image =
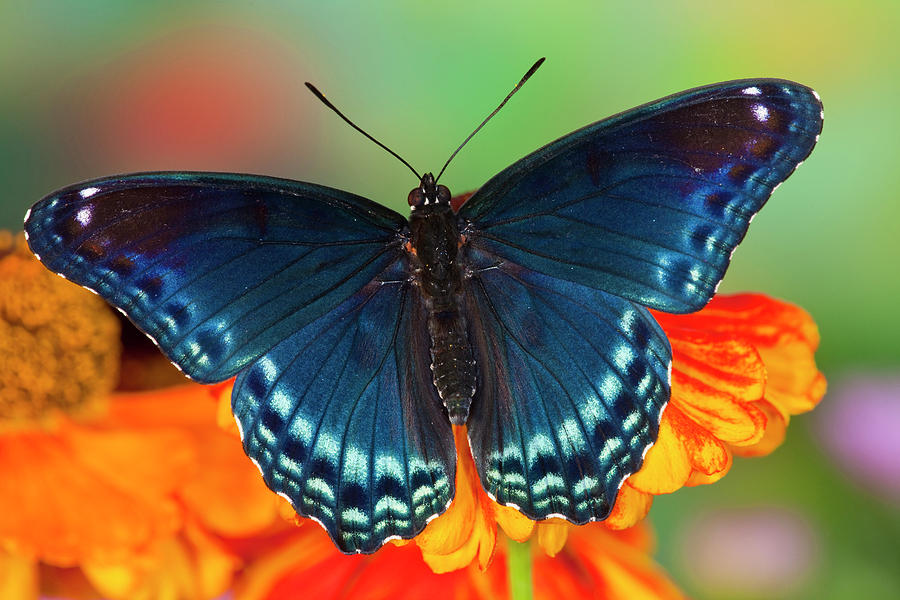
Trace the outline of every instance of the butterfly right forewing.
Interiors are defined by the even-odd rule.
[[[814,91],[800,84],[776,79],[752,79],[715,84],[683,92],[602,120],[557,140],[508,167],[479,189],[459,211],[470,245],[530,269],[600,289],[666,312],[691,312],[703,307],[710,300],[751,220],[773,191],[810,153],[822,128],[822,105]]]

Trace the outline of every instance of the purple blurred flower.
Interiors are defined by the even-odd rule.
[[[712,512],[701,517],[684,530],[682,544],[685,569],[700,587],[712,594],[733,597],[780,597],[803,586],[817,566],[820,543],[815,531],[803,517],[787,509],[776,507],[766,507]]]
[[[818,414],[817,427],[821,443],[850,477],[875,492],[894,502],[900,501],[900,411],[900,375],[859,374],[842,379],[829,391],[827,399]]]

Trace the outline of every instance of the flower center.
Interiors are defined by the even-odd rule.
[[[101,299],[49,272],[31,254],[23,237],[0,230],[0,431],[18,430],[49,426],[60,414],[82,419],[96,416],[104,410],[106,398],[117,382],[120,348],[118,320]]]

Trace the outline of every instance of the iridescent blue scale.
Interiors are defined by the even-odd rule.
[[[578,523],[607,518],[624,478],[638,469],[657,432],[670,392],[671,349],[647,307],[669,312],[697,311],[710,300],[751,220],[773,190],[811,152],[822,126],[821,105],[813,90],[785,80],[759,79],[722,83],[677,94],[585,127],[514,163],[481,187],[457,213],[420,208],[414,231],[404,216],[363,198],[314,184],[250,175],[178,172],[137,174],[99,179],[57,191],[33,206],[24,225],[32,249],[47,267],[94,291],[128,315],[191,378],[208,383],[236,376],[232,404],[247,454],[258,465],[268,486],[288,499],[299,514],[318,520],[344,552],[373,552],[390,538],[412,538],[448,506],[455,494],[456,455],[450,420],[465,422],[482,485],[493,498],[539,520],[554,516]],[[433,360],[439,360],[440,386],[433,378]],[[453,415],[447,415],[445,392],[452,395]],[[438,338],[456,347],[435,348]]]

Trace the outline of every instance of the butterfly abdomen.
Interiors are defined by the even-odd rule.
[[[434,384],[447,410],[451,422],[456,425],[462,425],[466,423],[472,398],[475,391],[475,363],[467,335],[467,324],[463,313],[457,309],[439,311],[432,311],[428,318],[428,328],[432,343],[431,353]]]

